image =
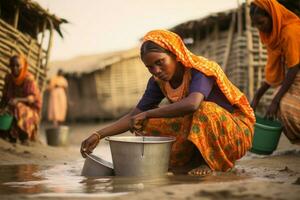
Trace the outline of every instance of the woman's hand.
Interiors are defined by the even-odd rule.
[[[258,104],[260,100],[260,98],[256,95],[255,95],[251,103],[251,106],[254,111],[255,111]]]
[[[265,118],[269,119],[273,119],[272,120],[277,118],[277,114],[279,107],[279,103],[280,101],[273,100],[268,109],[266,113]]]
[[[81,143],[81,147],[80,151],[82,155],[82,157],[86,158],[86,154],[91,154],[95,148],[98,144],[101,138],[99,134],[95,133],[93,134],[86,139]]]
[[[19,101],[16,99],[12,99],[7,103],[11,106],[16,106]]]
[[[259,88],[254,96],[254,97],[251,103],[251,106],[255,112],[257,105],[258,105],[261,98],[270,87],[270,85],[268,83],[264,82],[260,88]]]
[[[35,102],[35,99],[33,95],[31,95],[27,97],[27,98],[28,103],[32,103],[31,104]]]
[[[145,120],[148,118],[147,114],[147,110],[146,112],[143,112],[136,115],[132,117],[131,116],[130,125],[130,130],[133,134],[133,132],[138,132],[138,133],[143,131],[144,125]]]

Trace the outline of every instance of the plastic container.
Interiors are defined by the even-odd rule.
[[[13,120],[13,116],[8,114],[2,114],[4,115],[0,115],[0,130],[4,131],[8,131],[11,127]]]
[[[256,120],[255,129],[252,147],[250,151],[257,154],[266,155],[272,154],[275,149],[276,151],[283,127],[279,121],[273,121],[266,119],[263,118],[259,116],[256,116]]]

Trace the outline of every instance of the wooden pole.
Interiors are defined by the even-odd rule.
[[[210,35],[208,27],[206,26],[205,30],[206,34],[205,32],[206,36],[206,40],[205,45],[206,47],[205,52],[204,56],[205,54],[205,57],[210,58]]]
[[[263,63],[262,59],[263,53],[263,46],[260,40],[258,40],[259,48],[259,63],[257,67],[258,72],[257,77],[257,83],[256,88],[259,88],[262,82],[263,77],[261,76],[263,75],[262,71],[264,66]]]
[[[41,87],[42,92],[44,90],[44,86],[46,82],[47,73],[49,60],[50,58],[50,52],[52,47],[53,39],[53,34],[54,26],[52,21],[50,20],[52,19],[47,18],[48,21],[50,26],[49,33],[49,39],[47,51],[46,55],[46,59],[45,64],[43,68],[45,71],[45,76],[46,76],[44,81]],[[41,65],[42,67],[42,64]]]
[[[224,72],[226,73],[226,70],[229,57],[232,41],[233,36],[236,22],[236,12],[233,12],[232,15],[232,17],[229,29],[228,34],[227,40],[226,47],[224,55],[224,58],[222,63]]]
[[[242,14],[242,7],[243,9],[242,5],[241,5],[239,0],[237,0],[238,7],[237,10],[237,42],[240,43],[241,43],[242,36],[243,30],[243,23],[242,19],[243,21]],[[241,45],[236,45],[238,46],[237,53],[237,59],[236,66],[237,68],[241,68],[241,58],[240,60],[241,52],[242,50]]]
[[[238,36],[241,36],[242,35],[243,27],[243,23],[242,19],[243,21],[242,14],[242,5],[241,5],[239,0],[237,0],[238,7],[237,11],[238,9],[237,15],[238,13],[238,27],[237,25]]]
[[[45,64],[44,69],[48,69],[48,64],[50,56],[50,52],[52,47],[53,39],[53,33],[54,27],[53,22],[49,19],[47,17],[50,26],[49,33],[50,33],[49,38],[48,47],[47,49],[46,60]]]
[[[249,13],[250,0],[246,0],[246,2],[245,6],[246,6],[245,10],[246,26],[247,42],[248,60],[248,97],[251,99],[253,99],[254,93],[254,74],[253,55],[253,46],[252,33],[251,29],[252,29],[251,25],[251,21]]]
[[[17,5],[15,13],[13,26],[16,30],[18,27],[19,15],[20,7],[21,6]]]
[[[216,21],[214,25],[214,32],[213,30],[214,34],[214,38],[213,53],[213,58],[214,60],[218,60],[217,55],[217,50],[218,46],[219,42],[218,44],[219,36],[219,30],[218,21]]]
[[[44,20],[42,30],[42,34],[41,39],[39,43],[39,48],[38,57],[37,64],[38,68],[40,68],[42,64],[41,59],[42,61],[43,46],[43,45],[45,34],[46,29],[47,25],[47,20]]]

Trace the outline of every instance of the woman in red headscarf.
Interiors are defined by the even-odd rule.
[[[284,132],[291,142],[300,144],[300,74],[299,70],[300,66],[300,18],[280,4],[275,0],[256,0],[251,4],[250,11],[250,15],[254,26],[258,28],[262,43],[266,46],[268,57],[265,69],[265,81],[257,92],[252,102],[252,106],[255,110],[260,99],[267,90],[271,87],[276,87],[280,86],[280,88],[274,97],[265,116],[272,118],[276,118],[278,115],[284,126]]]
[[[243,156],[252,145],[253,127],[255,120],[254,114],[244,94],[239,91],[228,79],[218,64],[205,58],[196,56],[186,48],[181,38],[175,33],[165,30],[156,30],[150,32],[144,37],[144,41],[141,47],[141,59],[151,74],[145,93],[135,108],[128,114],[113,124],[96,132],[82,142],[81,152],[84,157],[91,152],[102,138],[122,133],[130,129],[135,132],[156,136],[175,136],[176,140],[172,147],[170,165],[172,170],[181,168],[193,175],[201,175],[216,171],[227,171],[233,167],[235,161]],[[163,98],[168,98],[170,105],[159,106]]]
[[[10,65],[11,73],[6,76],[5,80],[5,84],[3,92],[3,96],[0,103],[0,112],[8,112],[14,116],[13,124],[11,128],[8,133],[1,133],[1,136],[4,137],[8,136],[11,142],[16,142],[19,138],[23,144],[29,140],[34,141],[36,137],[38,129],[38,125],[40,121],[41,103],[41,96],[40,91],[36,82],[32,74],[28,72],[28,65],[26,60],[23,55],[18,55],[10,57]]]

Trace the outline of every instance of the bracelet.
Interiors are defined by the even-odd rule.
[[[92,134],[95,135],[96,135],[98,139],[99,142],[101,139],[101,137],[99,133],[95,132],[95,133]]]

